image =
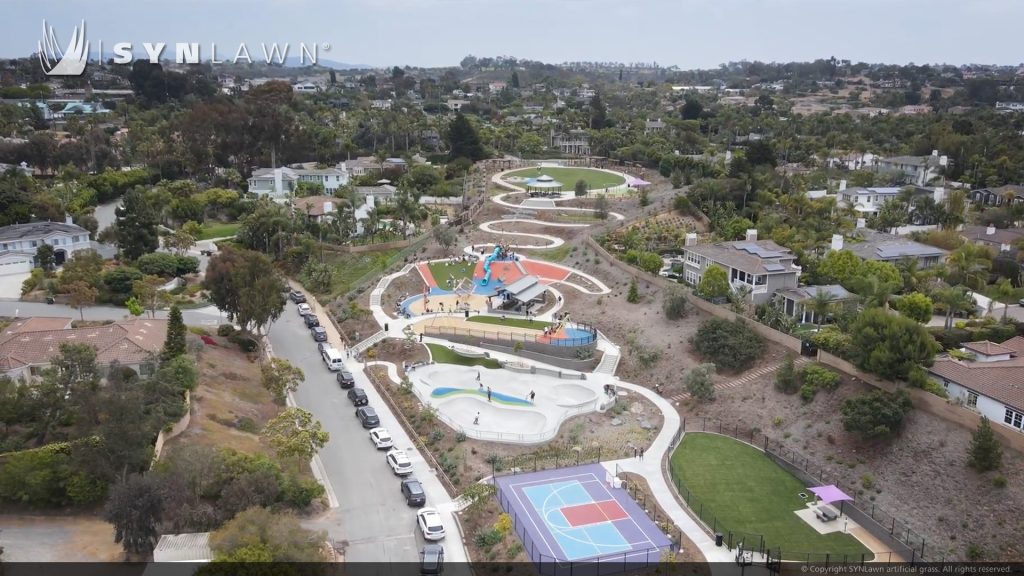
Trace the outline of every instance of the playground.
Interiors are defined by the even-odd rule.
[[[670,549],[670,541],[621,486],[611,481],[605,468],[598,463],[581,466],[498,477],[494,480],[501,508],[512,516],[515,532],[519,536],[530,559],[539,565],[541,573],[546,573],[545,564],[581,561],[592,565],[585,573],[605,573],[626,570],[626,563],[631,568],[660,561],[662,553]],[[574,565],[574,569],[586,568]]]

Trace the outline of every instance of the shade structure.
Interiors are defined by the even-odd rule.
[[[629,175],[626,176],[626,182],[629,187],[643,187],[651,185],[651,183],[642,179]]]
[[[813,487],[809,490],[816,495],[825,505],[836,501],[853,500],[853,498],[846,494],[844,492],[834,485],[829,485],[825,486]]]

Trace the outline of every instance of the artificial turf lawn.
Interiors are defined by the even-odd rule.
[[[504,178],[512,177],[535,178],[546,174],[562,184],[562,189],[566,191],[573,190],[577,181],[583,179],[587,184],[589,190],[605,188],[624,184],[625,180],[620,176],[602,171],[582,168],[541,167],[540,169],[530,168],[515,171],[505,175]]]
[[[442,262],[431,262],[427,264],[437,286],[443,289],[448,289],[447,281],[454,276],[456,285],[461,279],[467,279],[471,280],[476,267],[476,260],[469,262],[458,262],[454,264],[450,264],[446,261]]]
[[[523,318],[507,318],[503,320],[501,317],[493,316],[472,316],[467,320],[472,322],[502,326],[506,326],[519,327],[529,329],[534,329],[540,331],[547,327],[551,326],[552,322],[541,321],[535,320],[531,321]]]
[[[445,363],[466,366],[479,366],[492,369],[499,369],[500,365],[497,360],[486,358],[470,358],[462,356],[450,349],[442,345],[436,344],[426,344],[430,352],[433,362],[438,363]]]
[[[872,553],[851,535],[842,533],[820,534],[793,512],[805,508],[805,501],[798,497],[798,493],[810,493],[806,486],[755,448],[725,436],[692,432],[686,434],[671,458],[673,479],[681,479],[685,488],[679,491],[686,499],[686,488],[692,494],[691,509],[698,511],[703,503],[702,519],[710,525],[715,524],[719,532],[735,531],[763,535],[766,546],[782,550],[784,559],[794,559],[801,553],[829,554],[837,560],[845,555],[859,560],[862,553],[870,560]],[[757,548],[759,542],[747,542],[748,547]]]

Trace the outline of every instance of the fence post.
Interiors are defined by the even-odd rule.
[[[890,535],[892,535],[894,534],[895,526],[895,517],[893,517],[890,531]]]
[[[724,423],[720,420],[720,427],[719,434],[722,434],[723,432],[723,427]]]
[[[702,431],[706,431],[706,422],[707,418],[705,416],[703,419],[702,427]]]

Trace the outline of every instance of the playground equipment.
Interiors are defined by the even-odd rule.
[[[481,285],[487,285],[490,280],[492,271],[491,268],[491,264],[494,260],[498,259],[501,253],[501,246],[496,246],[492,254],[484,260],[483,268],[485,273],[481,283]]]

